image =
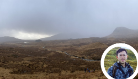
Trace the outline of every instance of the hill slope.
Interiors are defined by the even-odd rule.
[[[22,40],[12,37],[7,36],[3,37],[0,37],[0,43],[3,42],[11,42],[20,41]]]
[[[85,36],[82,35],[77,33],[60,33],[62,34],[57,34],[50,37],[40,39],[43,40],[59,40],[72,39],[84,38]]]
[[[138,30],[135,30],[129,29],[125,27],[117,27],[113,32],[113,33],[106,37],[110,37],[109,38],[111,37],[116,38],[133,38],[138,37]]]

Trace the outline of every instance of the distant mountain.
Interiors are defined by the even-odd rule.
[[[0,43],[3,42],[11,42],[20,41],[22,40],[12,37],[7,36],[3,37],[0,37]]]
[[[61,34],[57,34],[53,36],[45,38],[40,39],[43,40],[60,40],[73,39],[83,38],[87,37],[77,33],[59,33]]]
[[[135,30],[129,29],[125,27],[117,27],[113,32],[113,33],[106,37],[109,38],[107,37],[111,38],[109,37],[113,38],[111,37],[116,38],[133,38],[138,37],[138,30]]]

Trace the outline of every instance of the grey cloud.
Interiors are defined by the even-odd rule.
[[[52,35],[50,34],[67,33],[72,32],[81,33],[85,35],[91,36],[92,35],[104,36],[109,34],[117,27],[123,26],[129,28],[134,29],[138,29],[137,25],[138,25],[137,20],[138,22],[138,13],[137,8],[138,10],[138,4],[137,6],[138,1],[134,0],[133,1],[125,0],[99,0],[51,0],[1,0],[0,3],[0,28],[2,29],[23,31],[29,33],[34,33],[47,34]]]

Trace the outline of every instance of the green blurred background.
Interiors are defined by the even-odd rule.
[[[116,51],[120,48],[122,47],[116,47],[112,49],[107,53],[107,54],[104,60],[104,66],[107,72],[108,70],[111,66],[113,66],[113,64],[117,61],[118,61],[116,57]],[[135,55],[131,50],[127,49],[126,49],[128,56],[127,63],[129,63],[131,67],[133,67],[134,72],[135,71],[137,66],[137,60]]]

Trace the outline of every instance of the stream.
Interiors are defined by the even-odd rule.
[[[97,60],[87,59],[80,57],[73,55],[71,55],[66,52],[63,52],[67,55],[70,56],[74,56],[75,58],[79,58],[86,61],[99,61],[101,60]]]

